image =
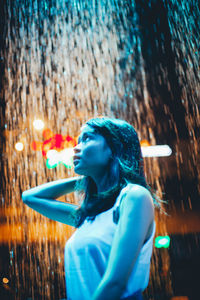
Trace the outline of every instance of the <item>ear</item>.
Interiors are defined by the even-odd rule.
[[[119,178],[119,163],[117,158],[112,156],[111,159],[111,163],[110,161],[111,166],[110,168],[111,176],[113,176],[113,178]]]
[[[107,152],[108,154],[108,158],[109,156],[111,161],[113,157],[112,151],[110,147],[104,137],[104,148]]]

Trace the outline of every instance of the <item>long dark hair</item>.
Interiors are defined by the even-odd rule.
[[[83,223],[86,218],[93,220],[95,219],[96,215],[111,208],[114,204],[122,188],[129,182],[141,185],[149,190],[152,196],[155,205],[159,207],[162,200],[154,193],[151,187],[147,184],[144,173],[143,159],[140,144],[137,133],[132,125],[123,120],[119,119],[104,117],[99,117],[97,118],[93,118],[86,122],[86,124],[92,127],[97,133],[102,135],[105,139],[112,152],[112,159],[108,170],[110,178],[117,178],[118,183],[105,192],[97,193],[97,188],[95,183],[90,176],[85,176],[82,180],[77,182],[76,189],[82,197],[82,203],[75,213],[76,227],[79,227]]]

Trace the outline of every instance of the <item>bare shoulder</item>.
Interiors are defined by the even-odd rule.
[[[138,184],[130,183],[128,183],[128,187],[125,198],[122,202],[122,206],[126,206],[128,205],[133,206],[131,205],[142,207],[140,206],[145,207],[143,206],[150,208],[151,206],[152,210],[154,208],[153,199],[151,194],[148,189]]]
[[[128,230],[129,227],[132,232],[132,228],[137,227],[138,233],[140,232],[144,239],[144,242],[149,238],[152,233],[153,228],[154,216],[154,205],[152,196],[148,189],[140,185],[136,184],[129,183],[126,191],[125,196],[120,206],[121,223]]]
[[[148,189],[141,185],[132,183],[128,183],[129,188],[128,189],[129,192],[132,193],[145,194],[151,196],[151,194]]]

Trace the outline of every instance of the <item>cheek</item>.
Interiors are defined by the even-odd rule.
[[[97,147],[88,147],[84,150],[83,154],[84,152],[84,158],[86,161],[90,163],[90,161],[94,162],[95,160],[99,160],[99,151]]]
[[[89,146],[84,149],[84,158],[88,163],[89,164],[99,164],[104,165],[108,164],[110,156],[110,155],[102,145],[96,144],[98,145],[93,145]]]

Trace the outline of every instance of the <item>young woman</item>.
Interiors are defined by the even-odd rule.
[[[143,160],[137,133],[131,125],[123,120],[101,117],[91,119],[82,127],[77,146],[74,149],[74,171],[81,176],[56,181],[44,184],[23,192],[22,197],[25,204],[51,219],[76,227],[76,231],[67,242],[65,248],[65,265],[67,300],[95,300],[142,299],[142,292],[148,285],[153,239],[155,233],[154,206],[158,199],[146,182],[143,169]],[[81,196],[82,201],[79,206],[54,200],[65,194],[78,190]]]

